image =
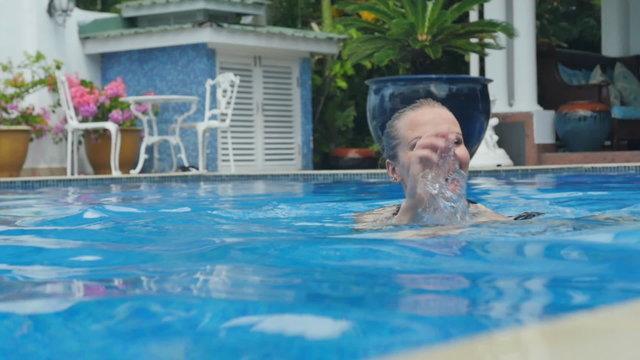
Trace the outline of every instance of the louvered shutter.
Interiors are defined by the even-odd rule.
[[[262,102],[261,107],[263,123],[263,137],[264,161],[263,166],[265,170],[296,170],[300,168],[298,158],[298,144],[300,136],[299,128],[300,116],[299,101],[295,101],[299,98],[297,82],[298,77],[297,62],[270,59],[262,58],[260,62],[262,73]]]
[[[256,129],[257,125],[255,96],[256,80],[254,57],[225,57],[220,59],[218,73],[231,72],[241,77],[231,122],[231,134],[233,148],[234,164],[238,171],[249,171],[256,170],[260,162],[258,158],[260,147],[256,142]],[[218,167],[220,171],[230,171],[228,144],[226,130],[220,130],[218,134]]]
[[[299,152],[300,128],[300,95],[298,83],[299,66],[297,59],[278,59],[259,56],[250,56],[234,57],[225,55],[220,57],[219,71],[230,71],[240,75],[240,85],[231,127],[235,167],[241,171],[288,171],[301,169],[301,161]],[[218,136],[218,166],[221,171],[229,170],[229,160],[226,141],[226,133],[220,132]]]

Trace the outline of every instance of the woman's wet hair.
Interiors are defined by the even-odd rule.
[[[397,149],[400,142],[400,138],[398,132],[398,121],[406,114],[424,107],[428,108],[443,109],[449,110],[439,102],[432,99],[420,99],[414,103],[400,110],[393,115],[390,121],[389,121],[383,134],[383,145],[382,143],[383,154],[386,159],[393,161],[397,161],[397,155],[398,157]]]

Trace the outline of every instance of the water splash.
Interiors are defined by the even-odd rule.
[[[437,163],[433,168],[425,170],[421,175],[423,182],[423,187],[427,200],[427,204],[424,208],[420,210],[420,224],[425,225],[445,225],[460,224],[466,222],[468,218],[468,206],[466,198],[467,186],[467,175],[459,166],[458,160],[455,155],[455,142],[449,142],[446,149],[441,153]]]

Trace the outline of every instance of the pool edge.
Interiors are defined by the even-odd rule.
[[[609,305],[560,316],[556,318],[529,325],[486,333],[465,339],[426,348],[420,348],[378,358],[378,360],[427,360],[436,359],[440,360],[459,359],[499,359],[522,360],[538,359],[542,360],[565,359],[597,360],[611,358],[622,360],[637,358],[638,339],[637,335],[640,331],[640,300],[634,300],[615,305]]]
[[[234,180],[274,180],[291,181],[295,180],[312,181],[344,181],[348,180],[377,181],[389,180],[385,169],[375,169],[373,170],[312,170],[300,171],[231,173],[193,172],[126,175],[119,176],[105,175],[87,175],[71,177],[63,176],[54,176],[7,178],[0,178],[0,189],[25,189],[54,186],[113,184],[120,184],[146,182],[193,181],[208,181],[212,182]],[[562,165],[542,166],[523,166],[480,168],[470,170],[470,177],[481,175],[514,174],[538,174],[575,172],[584,173],[640,172],[640,162],[636,163]]]

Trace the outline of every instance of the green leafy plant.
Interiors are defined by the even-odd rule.
[[[45,107],[37,109],[32,105],[25,104],[25,98],[29,95],[44,87],[50,87],[55,84],[55,71],[62,67],[62,62],[55,60],[49,62],[41,51],[34,54],[25,53],[22,61],[15,63],[11,60],[0,63],[0,69],[2,73],[2,80],[0,84],[0,126],[7,126],[24,125],[32,128],[32,138],[39,138],[47,134],[49,130],[50,109]]]
[[[345,2],[338,5],[349,15],[336,20],[352,35],[344,44],[342,55],[346,60],[355,64],[364,63],[377,67],[394,66],[398,74],[438,73],[444,64],[441,60],[445,54],[450,53],[466,56],[472,54],[486,55],[488,49],[501,49],[502,45],[498,41],[500,33],[512,38],[515,34],[515,30],[509,23],[488,19],[468,21],[468,12],[489,0],[464,0],[455,2],[444,0],[371,0],[366,2]]]
[[[360,65],[353,65],[339,57],[329,56],[315,58],[313,79],[314,89],[314,168],[327,168],[330,164],[329,153],[336,148],[345,147],[371,148],[374,142],[369,131],[366,116],[366,96],[367,90],[366,79],[384,75],[383,70],[370,68]]]
[[[601,46],[600,21],[601,23],[601,9],[600,0],[538,0],[536,3],[536,14],[537,36],[538,41],[551,43],[555,46],[566,47],[577,50],[584,50],[599,53]]]

